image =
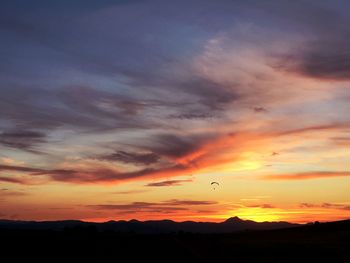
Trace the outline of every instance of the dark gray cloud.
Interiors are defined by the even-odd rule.
[[[254,107],[253,110],[258,113],[265,113],[269,111],[265,108],[263,107]]]
[[[167,206],[167,205],[160,203],[137,202],[136,202],[133,203],[120,205],[91,205],[87,207],[89,207],[100,210],[113,210],[136,211],[153,212],[157,212],[162,211],[160,212],[169,211],[178,211],[187,210],[186,208],[180,207]]]
[[[54,90],[50,91],[37,88],[33,89],[25,87],[18,87],[13,91],[9,89],[4,91],[4,95],[0,101],[0,107],[1,111],[0,115],[2,119],[9,120],[17,126],[32,129],[50,130],[60,128],[64,126],[83,129],[104,128],[117,127],[121,125],[116,121],[114,126],[107,121],[113,117],[104,112],[96,110],[98,98],[91,101],[91,105],[92,109],[86,109],[82,106],[86,101],[86,89],[73,87],[67,88],[65,92]],[[68,98],[76,101],[76,105],[67,105]],[[80,96],[80,101],[77,100]]]
[[[163,171],[167,171],[171,172],[180,171],[187,172],[185,171],[196,166],[197,159],[195,158],[185,164],[179,164],[178,159],[184,158],[189,155],[194,153],[202,148],[205,144],[217,139],[218,134],[204,133],[193,135],[188,132],[174,133],[171,132],[167,133],[161,132],[136,140],[131,144],[123,145],[122,143],[116,146],[105,145],[106,147],[115,148],[132,147],[134,151],[116,151],[110,154],[99,155],[91,158],[113,162],[114,161],[132,164],[143,167],[145,171],[154,171],[155,173]]]
[[[159,174],[164,174],[176,172],[185,172],[188,167],[181,165],[176,165],[167,167],[159,168],[146,168],[131,172],[120,172],[116,171],[106,168],[97,168],[89,170],[76,170],[72,171],[68,170],[52,170],[46,173],[50,178],[54,180],[75,183],[92,182],[90,183],[99,182],[118,181],[127,180],[146,177]]]
[[[217,202],[209,201],[185,200],[179,200],[175,199],[161,202],[134,202],[126,204],[113,204],[89,205],[88,207],[99,210],[114,210],[120,212],[149,212],[153,212],[157,213],[161,212],[164,213],[168,212],[169,213],[179,211],[185,211],[189,209],[189,208],[185,206],[200,206],[213,205]]]
[[[20,178],[16,178],[10,177],[0,176],[0,182],[11,183],[22,184],[27,185],[25,184],[29,184],[28,181]]]
[[[84,3],[84,16],[78,13],[71,3],[65,2],[52,9],[43,2],[29,7],[26,11],[13,4],[5,5],[1,15],[0,28],[4,34],[4,52],[0,54],[2,61],[12,62],[3,67],[2,91],[0,103],[1,117],[17,124],[25,124],[30,128],[59,128],[65,125],[81,128],[153,128],[160,123],[150,124],[145,115],[137,117],[144,109],[151,106],[178,107],[173,109],[172,115],[181,119],[212,115],[207,111],[221,109],[224,104],[236,99],[236,94],[230,89],[191,74],[179,77],[171,68],[188,62],[188,51],[195,49],[199,42],[206,33],[199,30],[205,20],[197,8],[197,3],[179,2],[170,9],[160,1],[152,1],[148,4],[136,0],[132,5],[105,2],[90,8]],[[160,97],[154,96],[153,101],[140,101],[137,92],[151,97],[152,91],[156,94],[166,91],[157,104],[153,102]],[[220,9],[221,4],[215,5],[206,2],[199,5],[206,10]],[[96,87],[88,80],[107,79],[107,83],[116,80],[116,84],[107,84],[102,81]],[[73,70],[78,78],[72,80],[68,73],[63,75],[65,79],[60,80],[59,72],[69,72]],[[192,11],[183,12],[183,6],[192,6],[199,16],[193,17]],[[128,96],[129,90],[125,91],[125,85],[130,86],[137,91]],[[187,93],[190,97],[186,107],[183,99]],[[181,97],[169,96],[174,92],[182,93]],[[85,74],[89,74],[91,79],[84,81]],[[193,28],[192,22],[198,23],[199,28]],[[173,43],[181,39],[180,45]],[[195,36],[195,41],[188,36]],[[127,22],[128,29],[124,28]],[[90,86],[94,88],[81,88]],[[35,54],[33,59],[30,54]],[[62,14],[59,10],[65,10]]]
[[[194,135],[183,134],[163,133],[164,134],[159,134],[150,139],[150,144],[144,147],[161,156],[164,156],[172,158],[176,158],[183,157],[198,150],[206,143],[216,138],[217,135],[212,134],[208,134]]]
[[[154,153],[134,153],[122,151],[117,151],[115,152],[110,154],[104,155],[99,157],[100,160],[115,161],[125,163],[129,163],[137,165],[148,165],[152,164],[157,163],[160,158],[161,157]]]
[[[140,113],[146,109],[162,106],[162,102],[158,101],[141,100],[129,98],[123,95],[119,95],[114,92],[108,92],[86,87],[76,87],[62,88],[50,91],[43,89],[36,88],[31,91],[31,87],[18,87],[12,90],[9,88],[2,89],[1,93],[4,92],[0,99],[0,119],[5,121],[2,129],[0,120],[0,144],[16,149],[29,151],[37,153],[45,151],[45,143],[56,144],[59,140],[47,141],[47,134],[57,130],[68,129],[73,130],[75,134],[83,134],[115,130],[134,129],[151,129],[154,127],[161,127],[159,123],[153,121]]]
[[[195,78],[191,78],[186,80],[175,85],[176,90],[180,88],[190,95],[195,96],[194,101],[204,106],[205,113],[213,114],[214,111],[226,109],[225,108],[228,104],[239,100],[241,97],[237,90],[231,85],[225,85],[213,82],[212,80],[197,77]]]
[[[349,31],[350,16],[344,11],[350,7],[349,4],[341,1],[334,5],[329,1],[325,1],[318,3],[304,1],[305,5],[291,4],[296,8],[290,8],[288,17],[293,18],[297,18],[294,23],[295,30],[308,33],[304,37],[303,44],[297,48],[290,50],[286,55],[282,57],[278,66],[279,68],[313,78],[329,80],[350,80],[350,54],[348,47],[350,43]],[[293,25],[291,21],[288,22]]]
[[[91,183],[98,182],[119,181],[145,177],[164,173],[164,174],[180,172],[185,172],[189,167],[182,165],[176,165],[159,168],[146,168],[135,171],[127,172],[121,172],[107,168],[101,167],[86,169],[45,169],[29,167],[19,166],[0,165],[0,174],[7,171],[22,173],[26,175],[25,179],[14,177],[1,176],[0,181],[23,184],[29,184],[32,182],[31,177],[37,177],[39,176],[58,181],[74,183]]]
[[[178,186],[183,184],[184,183],[191,182],[193,181],[189,179],[185,180],[185,179],[183,180],[169,180],[157,182],[149,183],[145,186],[154,187],[159,187],[174,186]]]
[[[282,60],[281,68],[284,68],[289,71],[294,72],[310,77],[320,79],[344,81],[350,79],[350,53],[347,48],[350,44],[350,38],[345,37],[338,41],[333,39],[329,41],[330,35],[321,36],[317,41],[310,43],[310,47],[300,53],[302,54],[291,55]],[[339,32],[339,37],[349,35],[350,31],[346,31],[344,32]]]
[[[35,146],[46,142],[46,134],[42,132],[26,130],[23,130],[19,128],[19,129],[11,131],[6,131],[0,132],[0,144],[1,144],[7,147],[23,150],[31,151],[36,152],[35,150]]]
[[[324,79],[339,80],[350,80],[350,53],[348,47],[350,44],[350,37],[349,39],[340,44],[336,43],[330,43],[327,45],[319,46],[317,50],[313,50],[306,54],[303,58],[302,63],[299,68],[301,72],[312,77]]]
[[[212,118],[214,117],[213,113],[207,113],[201,112],[203,113],[181,113],[169,115],[170,118],[181,119],[195,120],[196,119],[205,119]]]
[[[30,168],[31,167],[16,166],[4,165],[0,165],[0,171],[10,171],[27,172],[34,172],[41,171],[40,169]]]

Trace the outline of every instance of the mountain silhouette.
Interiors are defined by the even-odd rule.
[[[129,221],[122,220],[120,221],[111,221],[100,223],[85,222],[77,220],[53,221],[43,221],[39,222],[33,221],[22,221],[0,220],[0,228],[13,229],[46,230],[61,230],[80,227],[93,227],[99,231],[111,231],[123,233],[156,234],[161,234],[181,232],[194,233],[228,233],[251,230],[266,230],[286,228],[299,226],[300,225],[286,222],[257,222],[249,220],[243,220],[238,217],[233,217],[219,223],[209,222],[199,222],[191,221],[177,222],[170,220],[159,220],[139,221],[134,219]]]
[[[255,222],[234,217],[220,223],[198,222],[189,221],[183,222],[175,222],[170,220],[148,221],[143,222],[138,220],[122,221],[110,221],[103,223],[92,223],[73,220],[37,222],[33,221],[20,221],[0,220],[0,237],[1,259],[5,262],[29,262],[44,263],[81,262],[90,263],[125,262],[210,263],[214,262],[275,263],[313,262],[322,263],[341,263],[350,262],[350,220],[325,223],[318,222],[300,225],[283,222]]]

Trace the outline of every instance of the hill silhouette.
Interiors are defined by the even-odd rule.
[[[300,225],[286,222],[257,222],[249,220],[243,220],[237,217],[232,217],[223,222],[218,223],[208,222],[197,222],[191,221],[177,222],[170,220],[161,220],[139,221],[134,219],[129,221],[110,221],[103,223],[99,223],[85,222],[76,220],[56,221],[43,221],[39,222],[33,221],[22,221],[0,220],[0,228],[15,229],[40,230],[61,230],[69,228],[86,227],[93,227],[99,231],[113,231],[123,233],[152,234],[158,234],[175,233],[180,231],[190,233],[216,233],[216,234],[250,230],[263,230],[278,229],[290,227],[295,227]]]
[[[111,221],[103,223],[91,223],[76,221],[33,222],[1,220],[0,225],[0,242],[1,258],[3,262],[96,262],[100,263],[111,262],[240,262],[254,263],[273,262],[279,263],[312,262],[325,262],[329,263],[350,262],[350,220],[325,223],[315,223],[303,225],[290,224],[285,222],[269,222],[259,223],[234,217],[220,223],[180,222],[175,222],[168,220],[142,222],[137,220],[123,221]]]

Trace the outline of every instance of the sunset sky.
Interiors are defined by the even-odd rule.
[[[232,216],[259,221],[289,221],[293,222],[328,221],[350,218],[350,1],[216,0],[74,0],[49,1],[2,0],[0,7],[0,218],[22,220],[51,220],[78,219],[87,221],[171,219],[177,221],[222,221]],[[210,183],[215,181],[221,184],[214,188]]]

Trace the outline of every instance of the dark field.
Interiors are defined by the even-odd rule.
[[[181,232],[170,234],[145,234],[121,233],[110,231],[99,231],[93,226],[76,227],[66,228],[62,231],[44,230],[4,229],[0,230],[1,258],[6,258],[5,262],[253,262],[350,262],[350,220],[330,223],[325,223],[278,230],[246,231],[229,234],[198,234]]]

